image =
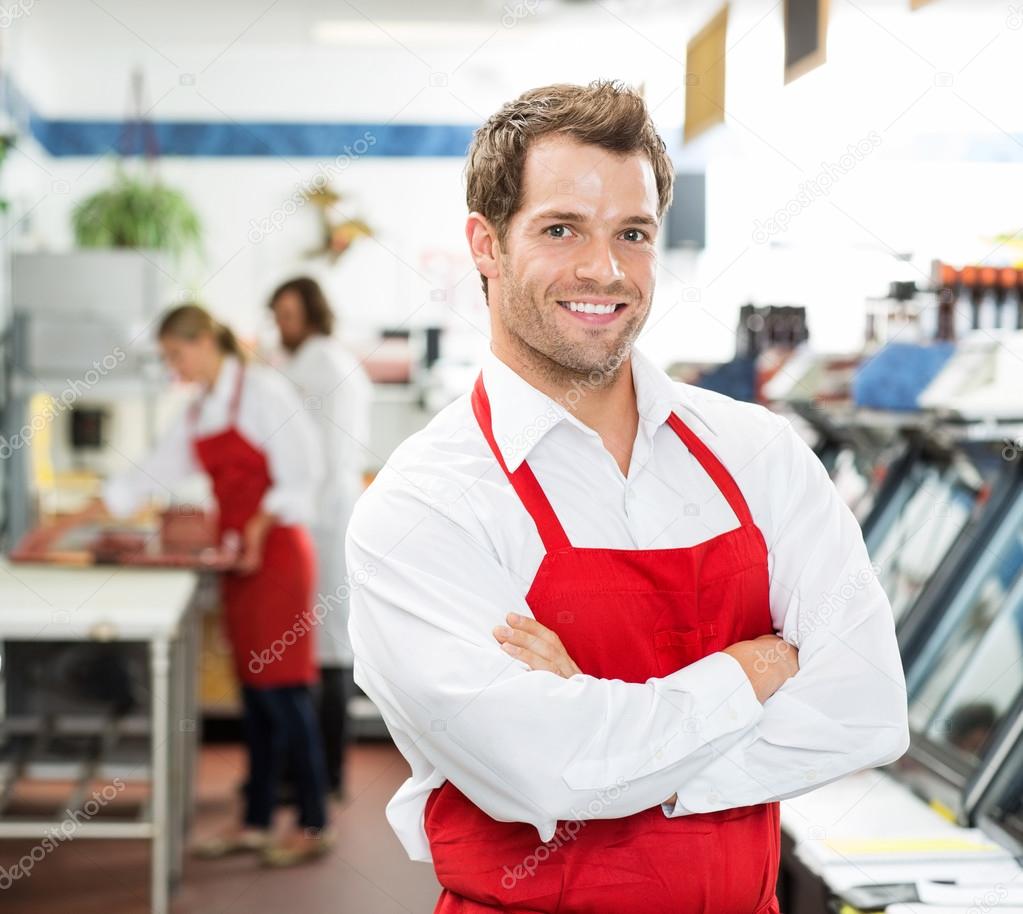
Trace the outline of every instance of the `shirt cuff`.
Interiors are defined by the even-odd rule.
[[[115,478],[110,478],[104,482],[101,488],[100,497],[107,511],[116,518],[125,518],[134,514],[140,508],[142,499],[129,487]]]
[[[629,782],[669,768],[721,737],[747,730],[759,721],[763,714],[763,707],[756,696],[751,683],[738,661],[724,653],[714,653],[666,677],[649,680],[659,701],[678,709],[679,714],[671,713],[672,727],[665,732],[658,743],[625,753],[580,759],[567,766],[562,778],[572,789],[597,789],[624,781]]]
[[[276,518],[277,522],[285,525],[294,524],[311,524],[314,514],[312,498],[304,492],[298,492],[278,486],[272,486],[263,496],[260,507],[263,512]]]

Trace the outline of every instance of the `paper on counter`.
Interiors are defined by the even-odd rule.
[[[814,869],[831,864],[849,864],[927,861],[996,861],[1013,859],[1010,851],[991,841],[980,829],[957,829],[955,833],[942,835],[864,836],[860,837],[848,836],[804,841],[798,845],[798,854]]]
[[[1009,883],[1003,880],[990,880],[980,881],[971,879],[953,884],[937,883],[929,881],[921,881],[917,883],[917,892],[920,902],[931,905],[967,905],[974,908],[985,909],[992,906],[1001,911],[1006,906],[1023,907],[1023,884],[1015,880]]]
[[[931,905],[920,903],[899,903],[885,907],[885,914],[977,914],[977,910],[995,912],[999,914],[1023,914],[1023,906],[1014,905],[1006,907],[1000,906],[983,906],[975,904],[957,905]]]
[[[896,861],[883,863],[867,862],[860,864],[832,864],[820,869],[817,875],[835,892],[867,884],[915,883],[924,880],[953,880],[960,883],[992,885],[1013,883],[1018,880],[1023,884],[1023,872],[1015,860],[993,862],[929,861]]]

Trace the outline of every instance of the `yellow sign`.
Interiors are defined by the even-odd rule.
[[[725,4],[721,9],[688,43],[686,56],[684,141],[689,141],[725,119],[725,84],[726,38],[729,6]]]

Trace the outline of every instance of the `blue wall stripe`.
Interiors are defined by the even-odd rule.
[[[416,124],[264,121],[254,122],[152,121],[161,155],[188,157],[298,157],[333,158],[346,153],[346,146],[357,156],[400,157],[464,157],[475,126],[462,124]],[[14,123],[31,134],[54,157],[97,156],[119,148],[124,122],[118,120],[50,119],[40,116],[20,89],[7,74],[0,74],[3,107]],[[900,139],[898,145],[886,144],[880,156],[897,160],[1017,163],[1023,161],[1023,135],[992,132],[936,133]],[[697,142],[690,147],[678,146],[678,137],[672,134],[665,136],[677,167],[704,167],[710,153]]]
[[[464,157],[474,129],[472,125],[355,123],[158,121],[152,123],[160,156],[197,157],[300,157],[333,158],[340,155],[369,156],[421,156]],[[95,156],[112,149],[118,150],[124,125],[122,121],[45,119],[33,117],[30,124],[31,131],[39,143],[54,157]],[[133,152],[138,152],[141,140],[137,128],[133,133]]]
[[[159,153],[165,156],[200,157],[297,157],[334,158],[341,155],[397,157],[464,157],[475,126],[462,124],[417,124],[265,121],[259,122],[216,121],[161,121],[152,121]],[[8,74],[0,74],[0,86],[4,108],[14,123],[30,133],[50,155],[56,157],[97,156],[112,150],[119,151],[124,124],[121,120],[95,119],[48,119],[38,114],[25,94]],[[139,152],[140,137],[137,128],[133,133],[134,152]]]

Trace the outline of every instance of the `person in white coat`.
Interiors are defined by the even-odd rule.
[[[347,629],[350,585],[347,579],[344,549],[345,533],[355,501],[361,493],[365,448],[368,438],[371,384],[359,361],[333,334],[334,315],[318,282],[308,277],[297,277],[279,286],[269,300],[287,358],[282,368],[299,390],[306,410],[319,432],[327,471],[317,499],[317,515],[311,528],[318,555],[319,578],[315,614],[320,624],[317,641],[321,683],[320,716],[330,790],[337,797],[343,796],[346,747],[350,734],[347,703],[353,690],[353,657]]]

